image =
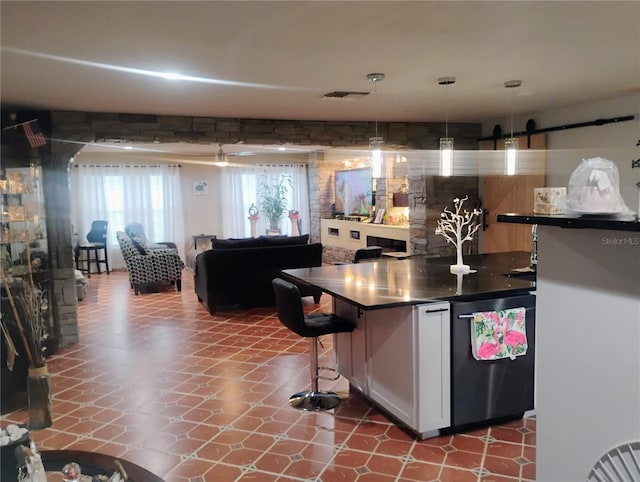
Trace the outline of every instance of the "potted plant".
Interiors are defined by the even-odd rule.
[[[288,212],[287,205],[287,196],[290,190],[293,186],[293,180],[291,176],[285,174],[278,176],[269,176],[265,174],[261,178],[258,185],[260,211],[269,221],[269,228],[266,234],[280,234],[280,229],[279,224],[284,214]]]

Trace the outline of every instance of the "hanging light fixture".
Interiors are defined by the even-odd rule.
[[[452,172],[453,154],[453,149],[454,139],[448,135],[448,95],[447,97],[448,86],[445,91],[445,137],[440,138],[440,176],[451,176]],[[447,86],[454,84],[456,80],[455,77],[443,77],[438,79],[438,84]]]
[[[229,163],[227,154],[224,152],[222,148],[222,144],[219,144],[219,149],[215,156],[214,161],[214,165],[218,166],[219,167],[224,167],[228,166]]]
[[[518,139],[513,136],[513,122],[515,102],[515,92],[514,90],[511,102],[510,136],[506,141],[505,139],[505,174],[511,176],[516,174],[517,161],[518,155]],[[514,89],[522,85],[522,80],[511,80],[504,83],[505,88]]]
[[[378,135],[378,124],[377,87],[376,83],[384,80],[385,76],[383,73],[372,73],[367,75],[368,81],[374,83],[374,94],[376,106],[375,131],[375,136],[369,138],[369,148],[371,152],[371,162],[372,178],[382,178],[382,154],[383,138]]]

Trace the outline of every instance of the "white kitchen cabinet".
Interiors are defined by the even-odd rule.
[[[368,378],[369,396],[379,405],[388,411],[398,419],[414,429],[417,425],[417,409],[419,401],[415,384],[417,367],[416,362],[417,347],[414,338],[413,308],[410,306],[396,308],[384,309],[367,312],[367,345],[369,368]]]
[[[356,329],[350,333],[335,334],[336,365],[339,373],[347,378],[353,386],[400,421],[419,434],[450,426],[450,333],[449,304],[445,302],[371,310],[363,310],[345,301],[336,300],[334,306],[335,314],[356,321]]]
[[[414,338],[416,342],[416,364],[418,368],[416,374],[417,397],[420,401],[419,407],[417,432],[421,433],[449,426],[451,421],[450,412],[451,407],[450,340],[450,307],[448,302],[426,304],[414,306]]]
[[[334,300],[334,312],[337,316],[354,321],[357,327],[351,332],[343,333],[338,333],[334,335],[334,348],[336,356],[336,368],[338,372],[350,381],[350,384],[364,394],[368,396],[368,388],[366,380],[367,376],[366,331],[366,319],[363,311],[354,305],[340,300]]]

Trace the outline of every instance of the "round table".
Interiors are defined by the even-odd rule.
[[[127,474],[127,482],[164,482],[164,480],[146,469],[136,464],[123,459],[99,453],[74,450],[44,450],[40,452],[46,472],[56,472],[61,473],[62,467],[69,462],[75,462],[79,464],[83,475],[95,476],[96,475],[103,475],[110,476],[115,472],[119,470],[114,461],[118,460]]]

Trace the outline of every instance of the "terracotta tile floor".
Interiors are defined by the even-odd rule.
[[[196,300],[191,273],[185,271],[182,293],[166,290],[134,296],[124,272],[91,276],[86,298],[79,304],[80,343],[59,350],[48,362],[53,381],[55,422],[51,428],[32,432],[32,437],[41,449],[74,449],[96,451],[136,462],[170,482],[235,481],[273,482],[296,481],[342,481],[379,482],[408,481],[503,482],[535,479],[535,419],[531,418],[455,436],[443,436],[422,441],[396,426],[389,418],[348,389],[347,381],[321,382],[321,388],[331,388],[345,399],[338,410],[320,413],[304,413],[288,407],[287,400],[292,393],[308,387],[308,341],[299,338],[281,325],[273,309],[227,310],[213,317]],[[331,336],[323,337],[322,365],[332,364]],[[24,422],[27,418],[25,410],[4,415],[1,422]],[[324,294],[320,307],[309,304],[307,310],[330,309],[330,297]]]

